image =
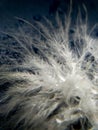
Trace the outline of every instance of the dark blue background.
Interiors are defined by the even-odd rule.
[[[62,6],[61,5],[61,9],[63,6],[63,10],[65,5],[65,7],[67,6],[69,2],[68,1],[70,0],[0,0],[0,28],[6,28],[6,26],[10,26],[12,24],[12,20],[14,23],[14,18],[15,16],[23,18],[27,18],[25,19],[32,21],[33,18],[35,18],[35,16],[46,16],[46,17],[50,15],[49,13],[52,12],[53,14],[56,10],[56,3],[56,2],[53,1],[60,1],[60,3],[57,7],[57,9],[58,7],[59,9],[61,4]],[[82,6],[83,2],[85,4],[88,12],[88,20],[90,24],[96,24],[94,23],[98,22],[98,0],[73,0],[74,8],[74,9],[78,7],[78,6]],[[49,12],[50,9],[51,11]],[[50,8],[51,6],[51,9]]]

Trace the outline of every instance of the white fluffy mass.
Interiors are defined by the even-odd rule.
[[[83,22],[79,14],[74,25],[71,24],[71,20],[70,15],[62,20],[58,17],[56,17],[56,21],[52,24],[53,23],[46,19],[42,23],[38,22],[32,24],[25,20],[19,18],[17,19],[24,22],[24,26],[19,26],[17,30],[11,31],[5,34],[8,38],[1,40],[0,43],[1,52],[0,57],[1,62],[0,69],[0,116],[2,117],[0,120],[0,130],[87,130],[91,128],[97,130],[98,122],[98,39],[90,36],[93,31],[93,28],[90,32],[86,22]],[[78,129],[79,124],[78,121],[81,123]],[[73,125],[76,123],[78,125]]]

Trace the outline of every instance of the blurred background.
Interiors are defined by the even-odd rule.
[[[15,18],[16,16],[19,17],[23,18],[32,22],[32,20],[42,21],[42,16],[44,16],[51,19],[55,16],[56,12],[59,12],[60,15],[64,15],[64,13],[67,13],[70,1],[71,0],[0,0],[0,29],[5,29],[9,26],[10,27],[16,21]],[[83,6],[84,4],[87,10],[88,20],[88,24],[91,26],[98,22],[98,0],[72,0],[73,2],[73,9],[72,20],[76,19],[76,16],[78,11],[78,7],[79,7],[82,13],[83,18],[85,18],[85,11]]]

